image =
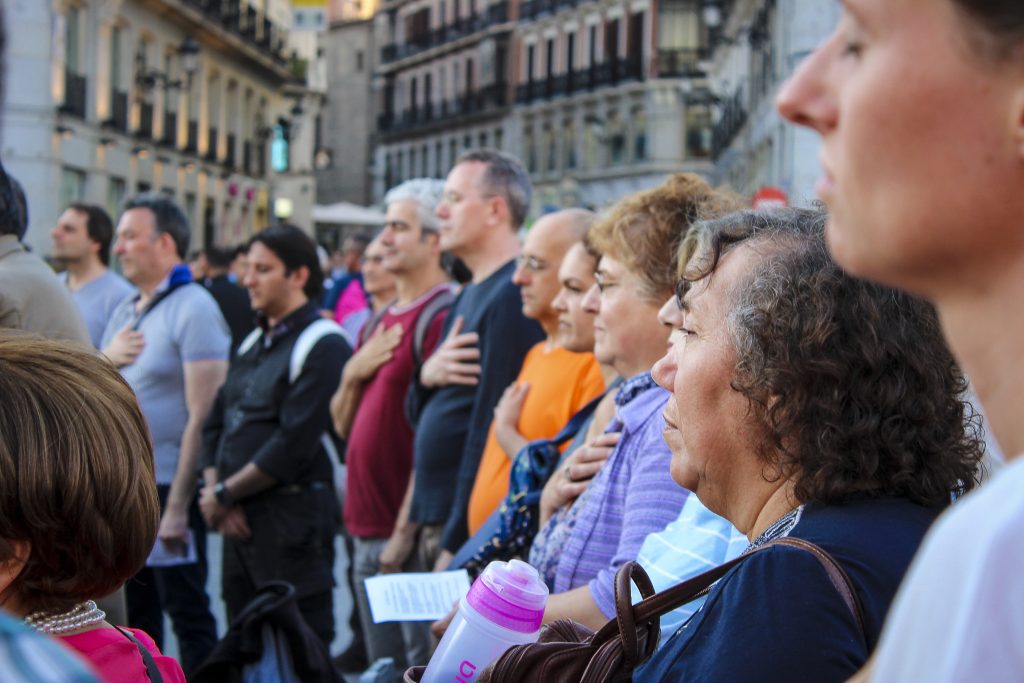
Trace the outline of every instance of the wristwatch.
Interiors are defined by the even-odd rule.
[[[214,493],[216,498],[220,504],[226,507],[231,507],[235,502],[229,490],[226,486],[224,482],[218,482],[214,488]]]

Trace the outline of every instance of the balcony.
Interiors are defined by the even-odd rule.
[[[256,50],[268,57],[278,66],[285,67],[288,61],[288,56],[286,52],[287,30],[266,18],[260,19],[259,14],[255,8],[238,0],[179,0],[185,5],[201,13],[207,21],[207,26],[216,25],[226,32],[237,37],[243,44]]]
[[[378,132],[388,134],[401,133],[421,130],[432,127],[442,127],[446,128],[456,125],[467,118],[499,112],[507,106],[507,85],[502,81],[491,86],[444,101],[433,102],[421,107],[412,107],[400,113],[386,112],[379,115],[377,119]]]
[[[189,154],[196,154],[198,151],[198,122],[194,120],[189,120],[187,127],[187,137],[183,151]]]
[[[736,91],[734,95],[723,103],[721,116],[713,127],[711,137],[713,158],[718,159],[722,153],[735,139],[743,128],[748,118],[748,113],[744,103],[743,92],[742,88]]]
[[[163,122],[163,136],[160,143],[173,148],[177,146],[177,118],[176,113],[169,111],[165,111]]]
[[[705,51],[697,48],[684,48],[682,49],[658,49],[655,58],[655,70],[658,78],[692,78],[706,75],[698,64],[705,56]]]
[[[560,11],[573,8],[579,4],[580,0],[525,0],[520,4],[519,21],[522,22],[531,21],[547,15],[553,15]]]
[[[86,116],[86,99],[87,81],[86,77],[65,69],[65,83],[64,104],[59,108],[63,112],[84,119]]]
[[[120,132],[127,132],[128,124],[128,94],[125,92],[115,90],[111,92],[110,103],[110,118],[103,122],[102,127]]]
[[[210,161],[217,161],[218,157],[218,130],[211,127],[208,132],[208,139],[206,156],[205,158]]]
[[[387,64],[471,35],[495,25],[508,22],[509,9],[507,0],[502,0],[489,5],[484,14],[474,14],[468,17],[461,17],[446,25],[407,37],[404,43],[400,44],[395,43],[384,45],[381,50],[381,63]]]
[[[642,62],[637,56],[612,60],[564,74],[553,75],[546,78],[519,84],[516,90],[516,101],[522,105],[539,100],[549,99],[578,92],[591,91],[601,87],[617,85],[624,82],[643,80]]]
[[[227,169],[232,170],[235,168],[236,156],[235,152],[236,142],[236,135],[229,133],[226,137],[226,143],[227,145],[225,157],[223,163]]]
[[[154,112],[152,104],[144,103],[140,107],[140,111],[139,126],[136,132],[139,136],[145,139],[152,139],[153,135],[153,120]]]

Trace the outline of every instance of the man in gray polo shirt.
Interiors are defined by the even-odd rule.
[[[205,528],[196,501],[201,427],[226,373],[230,341],[229,330],[213,297],[201,286],[192,282],[189,268],[183,263],[191,233],[186,218],[171,199],[161,194],[146,193],[129,200],[119,222],[114,250],[120,258],[125,277],[140,290],[116,308],[104,332],[101,348],[135,391],[152,433],[157,484],[163,508],[158,541],[169,552],[188,557],[194,552],[196,560],[172,566],[146,567],[126,585],[130,626],[145,629],[162,648],[163,610],[169,614],[181,647],[181,663],[188,676],[207,657],[217,639],[206,590]]]
[[[103,333],[114,309],[125,299],[134,292],[134,288],[126,281],[108,268],[110,250],[114,232],[112,221],[106,212],[98,206],[82,203],[73,203],[62,213],[51,233],[52,243],[51,256],[60,262],[66,269],[60,276],[70,291],[87,326],[92,344],[99,347]]]

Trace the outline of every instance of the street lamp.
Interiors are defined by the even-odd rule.
[[[162,84],[165,90],[175,90],[183,87],[187,90],[191,89],[194,75],[197,71],[200,46],[194,38],[187,36],[177,50],[177,54],[181,61],[181,70],[185,75],[184,83],[181,78],[171,79],[170,74],[154,69],[147,68],[145,61],[145,53],[141,50],[136,54],[135,63],[136,68],[135,81],[141,97],[146,98],[158,84]]]

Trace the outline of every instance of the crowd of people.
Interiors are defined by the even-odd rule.
[[[384,225],[374,236],[351,235],[332,259],[297,227],[281,223],[261,231],[241,250],[212,247],[191,254],[189,222],[170,197],[147,193],[127,200],[116,222],[88,203],[68,205],[51,235],[60,277],[21,244],[29,212],[9,175],[0,184],[0,326],[33,334],[0,331],[0,608],[78,653],[80,659],[0,619],[0,672],[5,680],[217,680],[252,653],[216,630],[206,589],[206,534],[224,538],[221,594],[233,629],[250,627],[262,598],[283,585],[296,614],[288,642],[305,644],[294,664],[302,680],[331,680],[391,657],[398,672],[427,662],[448,621],[375,623],[362,581],[378,574],[467,568],[475,576],[489,560],[529,560],[551,590],[543,621],[571,620],[595,630],[616,617],[618,568],[637,560],[659,591],[737,559],[702,597],[662,617],[658,649],[633,672],[636,681],[1012,681],[1024,673],[1024,584],[1015,571],[1024,558],[1019,386],[1024,382],[1016,299],[1024,288],[1024,150],[1024,8],[990,0],[845,0],[841,24],[780,90],[781,115],[822,135],[822,208],[755,211],[694,174],[671,174],[661,186],[625,197],[599,214],[572,208],[540,216],[526,229],[533,190],[520,161],[495,150],[467,150],[443,179],[412,179],[388,190]],[[354,642],[332,660],[335,543],[341,533],[348,551]],[[161,654],[165,612],[180,642],[180,663]]]

